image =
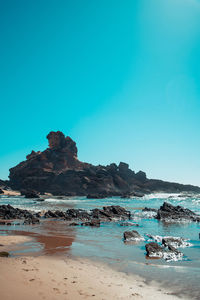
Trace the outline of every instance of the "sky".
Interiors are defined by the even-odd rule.
[[[200,38],[200,0],[194,0],[66,0],[0,0],[0,117],[1,135],[0,158],[0,179],[6,179],[10,168],[22,161],[33,150],[44,150],[48,146],[46,135],[51,131],[62,131],[77,142],[79,159],[96,165],[124,161],[135,171],[144,170],[149,178],[156,178],[171,181],[200,185]]]

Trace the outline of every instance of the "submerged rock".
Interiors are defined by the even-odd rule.
[[[130,222],[124,222],[119,225],[121,226],[134,226],[139,227],[139,224],[134,223]]]

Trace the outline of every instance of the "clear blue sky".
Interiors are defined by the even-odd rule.
[[[60,130],[69,135],[77,142],[80,159],[95,164],[105,164],[123,161],[128,162],[135,171],[142,170],[147,172],[148,177],[200,185],[200,1],[196,0],[75,0],[71,1],[63,0],[12,0],[6,1],[0,0],[0,85],[1,113],[0,117],[1,133],[0,162],[0,178],[7,178],[8,169],[23,160],[31,150],[44,150],[47,146],[46,134],[52,130]]]

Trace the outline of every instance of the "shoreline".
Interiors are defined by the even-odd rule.
[[[27,256],[0,258],[0,281],[1,299],[8,300],[14,299],[19,300],[27,298],[31,300],[39,299],[53,299],[57,300],[68,299],[72,300],[87,299],[96,299],[100,300],[115,299],[149,299],[178,300],[179,298],[168,290],[164,289],[157,284],[146,284],[144,279],[136,275],[128,275],[123,272],[117,271],[109,266],[105,263],[79,258],[81,257],[74,258],[61,256],[45,255],[35,257],[31,256]],[[8,249],[15,244],[16,247],[25,241],[27,237],[21,236],[3,236],[4,248]],[[11,289],[9,284],[14,283]]]

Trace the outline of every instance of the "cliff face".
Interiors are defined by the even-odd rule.
[[[121,162],[118,166],[114,163],[107,166],[94,166],[90,164],[79,161],[77,157],[77,150],[76,143],[69,137],[65,137],[63,133],[59,131],[57,132],[50,132],[47,137],[49,144],[49,148],[42,152],[37,152],[33,151],[26,157],[27,159],[16,166],[10,169],[10,186],[15,189],[33,189],[39,192],[50,192],[56,195],[80,195],[97,194],[101,196],[122,195],[124,194],[145,193],[156,191],[176,192],[185,191],[200,192],[200,188],[196,187],[167,182],[156,180],[148,180],[144,172],[140,171],[136,173],[129,168],[128,164]]]

